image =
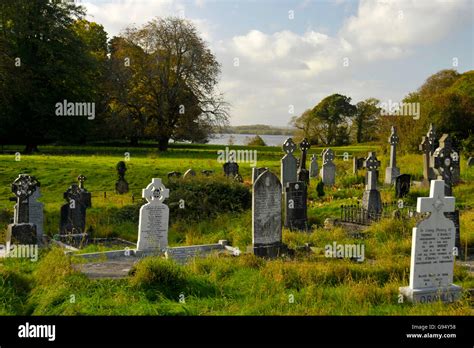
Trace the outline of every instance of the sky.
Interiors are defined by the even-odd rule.
[[[142,25],[155,17],[178,16],[192,21],[221,65],[221,74],[218,89],[230,105],[230,124],[235,125],[264,124],[275,126],[288,126],[291,118],[318,104],[325,97],[337,92],[352,98],[352,104],[368,98],[377,98],[383,103],[398,102],[409,93],[417,90],[429,76],[443,69],[454,69],[463,72],[474,69],[474,0],[369,0],[212,0],[79,0],[88,12],[87,19],[102,24],[111,38],[130,25]]]

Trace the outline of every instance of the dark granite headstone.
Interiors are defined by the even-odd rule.
[[[298,169],[297,172],[297,180],[301,182],[303,182],[309,185],[309,172],[306,168],[306,162],[307,152],[310,148],[311,146],[307,139],[305,137],[299,145],[301,152],[301,156]]]
[[[128,183],[125,179],[125,174],[127,170],[127,169],[126,165],[124,161],[121,161],[117,163],[116,168],[118,176],[118,179],[115,185],[115,191],[119,194],[123,194],[128,193],[129,189],[129,187]]]
[[[444,214],[446,218],[450,219],[454,223],[455,227],[455,247],[457,248],[459,256],[463,255],[463,251],[461,247],[460,228],[460,217],[459,213],[460,213],[458,209],[457,209],[452,212],[445,212]]]
[[[287,183],[285,190],[285,227],[286,227],[292,230],[307,230],[307,185],[303,182],[295,182],[293,183]]]
[[[78,177],[79,185],[75,184],[71,185],[64,194],[64,199],[68,202],[61,207],[60,234],[80,234],[86,232],[86,209],[91,207],[91,193],[86,190],[83,185],[86,178],[82,175]]]
[[[402,198],[406,196],[409,193],[410,189],[411,176],[407,174],[402,174],[398,176],[397,176],[395,180],[395,193],[397,198]]]
[[[6,236],[6,242],[11,244],[30,245],[34,244],[38,244],[38,240],[36,230],[36,225],[28,223],[20,223],[18,224],[12,224],[8,225]]]
[[[223,168],[225,176],[233,178],[235,178],[236,175],[239,174],[239,167],[238,163],[234,162],[226,162],[225,164],[224,162]]]

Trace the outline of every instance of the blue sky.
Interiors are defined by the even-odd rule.
[[[238,125],[259,123],[286,127],[291,118],[314,106],[323,98],[333,93],[341,93],[352,98],[354,103],[370,97],[378,98],[383,102],[398,102],[408,93],[417,89],[428,76],[442,69],[454,68],[461,72],[474,69],[474,0],[401,0],[397,1],[313,0],[258,0],[252,1],[204,0],[81,0],[88,11],[89,19],[102,24],[111,37],[130,24],[140,25],[157,16],[181,16],[193,21],[222,66],[221,79],[218,88],[230,105],[231,124]]]

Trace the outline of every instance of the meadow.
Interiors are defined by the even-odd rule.
[[[250,254],[235,257],[214,255],[205,259],[197,259],[184,266],[156,257],[145,258],[132,269],[127,279],[91,279],[73,269],[71,260],[58,247],[42,250],[38,263],[19,259],[0,260],[0,314],[6,315],[473,315],[472,306],[467,292],[461,301],[450,305],[439,303],[413,305],[399,302],[398,287],[408,285],[411,241],[411,231],[416,221],[387,218],[373,224],[356,239],[340,227],[322,228],[325,218],[338,218],[341,204],[353,204],[363,196],[363,171],[358,176],[352,175],[352,160],[344,161],[343,152],[363,158],[370,151],[375,151],[382,162],[380,182],[388,161],[386,149],[373,144],[364,145],[332,148],[336,153],[337,179],[335,187],[325,190],[325,196],[317,197],[314,180],[309,189],[308,218],[314,229],[309,233],[283,231],[283,242],[298,250],[293,257],[275,260],[260,259]],[[59,232],[59,207],[64,204],[63,193],[81,173],[88,178],[84,185],[92,194],[92,207],[87,212],[87,225],[95,237],[118,237],[136,242],[138,230],[138,210],[141,204],[141,191],[153,177],[163,178],[166,186],[180,194],[196,188],[195,196],[190,196],[189,214],[173,214],[172,197],[169,239],[170,246],[212,243],[225,238],[244,252],[251,243],[251,209],[247,203],[251,186],[251,166],[247,163],[240,163],[240,172],[244,179],[243,185],[231,182],[223,177],[222,164],[217,162],[217,151],[226,148],[220,145],[191,145],[175,144],[164,154],[147,145],[136,148],[104,146],[42,146],[38,155],[22,155],[19,162],[14,154],[20,147],[6,147],[7,154],[0,154],[0,242],[13,214],[11,183],[21,173],[35,175],[41,183],[42,200],[45,204],[45,230],[50,237]],[[464,159],[461,170],[462,183],[455,187],[456,206],[461,210],[462,249],[472,247],[474,243],[474,168],[468,168]],[[324,257],[324,246],[334,242],[341,244],[365,244],[366,259],[363,263]],[[279,147],[256,147],[232,146],[232,149],[257,150],[259,167],[267,167],[279,175],[282,152]],[[402,173],[411,174],[414,181],[422,178],[422,158],[420,154],[398,154],[398,164]],[[126,177],[132,191],[125,195],[114,194],[114,185],[117,178],[115,167],[118,161],[124,160],[127,152],[130,156]],[[203,170],[214,170],[214,176],[207,178],[199,176],[182,183],[176,180],[167,181],[167,173],[173,171],[183,172],[192,167],[198,174]],[[474,287],[474,278],[471,270],[457,262],[454,283],[468,289]],[[428,196],[428,188],[412,188],[405,204],[415,205],[417,196]],[[387,202],[395,200],[393,187],[380,184],[382,199]],[[309,157],[316,152],[321,167],[320,148],[310,148]],[[311,254],[298,249],[306,243],[312,246]],[[198,201],[204,197],[216,197],[222,200]],[[228,195],[222,195],[223,190],[228,190]]]

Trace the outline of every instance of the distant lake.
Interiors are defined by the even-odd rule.
[[[215,134],[214,137],[210,139],[209,144],[218,145],[229,145],[230,140],[232,136],[233,145],[245,145],[251,138],[255,137],[255,134]],[[283,142],[290,136],[288,135],[259,135],[264,141],[267,146],[282,146]]]

